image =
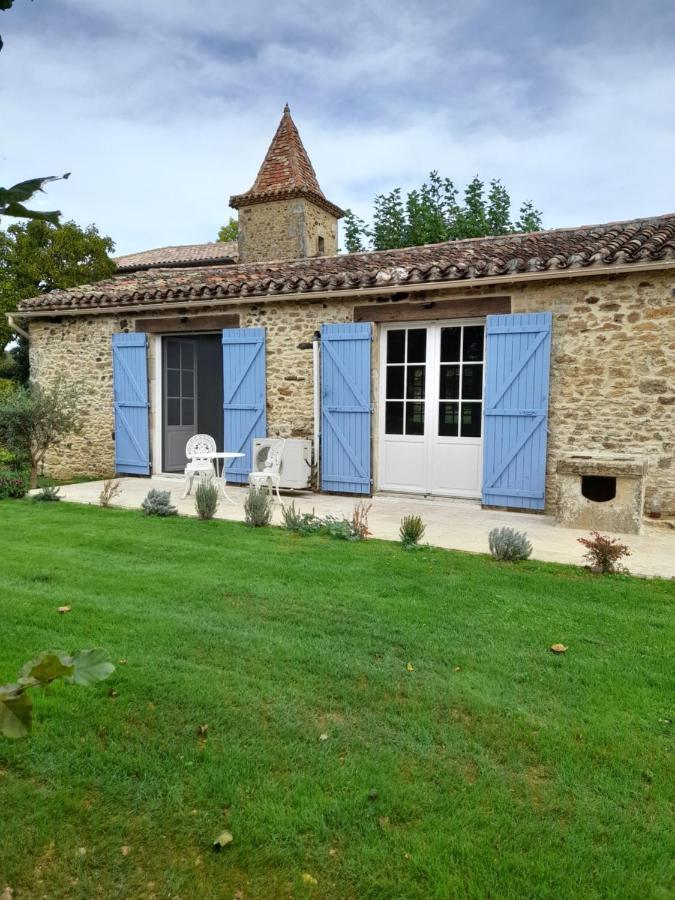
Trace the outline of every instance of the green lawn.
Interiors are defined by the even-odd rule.
[[[540,563],[500,564],[486,558],[432,549],[406,553],[390,542],[351,544],[222,522],[143,519],[139,513],[24,501],[0,502],[0,682],[13,680],[22,663],[43,649],[105,646],[114,660],[126,659],[109,680],[89,688],[56,685],[35,697],[34,735],[16,742],[0,738],[0,892],[7,883],[20,898],[383,898],[665,898],[672,884],[668,742],[673,584],[620,577],[599,578],[577,569]],[[210,844],[224,827],[232,831],[234,843],[217,855]],[[548,651],[559,640],[570,647],[563,657]]]

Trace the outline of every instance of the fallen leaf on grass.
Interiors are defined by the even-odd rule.
[[[303,882],[309,885],[314,886],[318,885],[318,880],[313,876],[309,873],[303,873],[301,877]]]
[[[225,830],[217,837],[213,844],[214,851],[218,852],[233,841],[233,836],[229,830]]]
[[[453,668],[453,672],[457,672],[461,671],[461,667],[457,666]]]
[[[119,665],[126,665],[127,663],[127,659],[119,659],[118,662]]]
[[[125,845],[121,847],[121,853],[124,857],[128,856],[130,851],[130,847],[127,845]]]
[[[326,733],[322,733],[319,737],[319,741],[325,741],[329,739],[329,735]]]
[[[328,852],[330,856],[335,856],[337,853],[338,852],[336,848],[332,847],[330,847]]]
[[[111,688],[109,690],[109,696],[112,698],[116,698],[118,695],[118,693],[115,689]]]
[[[381,816],[378,821],[379,821],[380,826],[384,829],[386,829],[390,827],[390,820],[388,816]]]
[[[567,652],[568,647],[560,643],[557,643],[550,646],[551,651],[559,654]]]
[[[208,724],[200,724],[197,728],[197,734],[202,736],[206,735],[206,734],[208,730]]]
[[[58,613],[63,614],[67,613],[71,611],[71,606],[69,605],[65,605],[63,606],[59,606],[57,609]]]
[[[410,672],[414,671],[414,667],[413,663],[409,661],[407,664],[406,668],[408,672]]]

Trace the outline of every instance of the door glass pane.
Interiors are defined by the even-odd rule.
[[[167,355],[167,366],[171,368],[180,368],[180,345],[174,341],[167,341],[167,347],[166,351]]]
[[[180,395],[180,379],[179,372],[175,370],[167,370],[167,396],[175,397]]]
[[[425,366],[407,366],[406,391],[406,399],[424,399],[425,395]]]
[[[183,343],[181,346],[182,353],[181,358],[181,364],[183,369],[194,369],[194,360],[193,345],[190,343]]]
[[[167,424],[170,426],[180,426],[180,400],[176,399],[167,399]]]
[[[440,390],[439,395],[440,399],[454,399],[459,398],[459,381],[460,365],[441,365],[440,370]]]
[[[182,402],[182,426],[189,426],[194,424],[194,401],[190,399],[185,401],[185,398]]]
[[[387,401],[385,408],[385,432],[388,434],[403,434],[403,411],[404,403],[401,401]]]
[[[408,333],[407,358],[408,363],[415,362],[425,362],[426,358],[426,347],[427,329],[410,329]]]
[[[483,368],[481,364],[471,364],[463,366],[462,381],[462,399],[482,399],[482,370]]]
[[[182,396],[190,398],[194,396],[194,372],[191,370],[183,370],[181,379],[182,389]]]
[[[459,403],[455,402],[439,402],[439,436],[452,436],[454,437],[458,435],[458,417]]]
[[[463,360],[466,362],[483,361],[484,333],[484,326],[467,326],[464,328],[463,347]]]
[[[482,403],[462,403],[462,412],[461,437],[481,437],[481,423]]]
[[[387,363],[403,363],[405,360],[405,329],[395,330],[387,332]]]
[[[404,366],[387,366],[386,395],[387,399],[396,398],[403,398],[404,394]]]
[[[408,402],[406,405],[406,434],[411,435],[424,435],[424,408],[425,404],[422,402]]]
[[[441,329],[441,362],[452,362],[460,360],[460,351],[461,331],[461,327],[446,327]]]

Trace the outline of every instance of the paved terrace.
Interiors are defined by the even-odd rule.
[[[550,516],[482,510],[477,502],[437,498],[433,499],[379,493],[373,497],[368,523],[375,538],[397,540],[402,515],[419,514],[426,525],[425,541],[434,546],[471,552],[488,552],[488,533],[494,527],[507,525],[526,532],[533,545],[533,558],[560,563],[581,564],[583,548],[576,541],[584,532],[560,527]],[[632,574],[675,578],[675,532],[664,524],[646,523],[642,535],[618,535],[633,551],[627,562]],[[193,495],[183,500],[184,481],[181,477],[164,476],[148,478],[121,478],[121,492],[110,505],[129,508],[139,508],[148,491],[153,488],[170,491],[173,503],[182,515],[196,515]],[[293,498],[301,512],[315,511],[317,515],[350,515],[356,498],[299,492],[282,495],[282,502],[289,504]],[[64,500],[88,504],[97,504],[103,482],[91,482],[63,486],[60,493]],[[246,490],[243,486],[228,485],[227,492],[234,502],[220,501],[216,517],[236,521],[244,521],[243,506]],[[274,503],[273,524],[281,524],[280,504]]]

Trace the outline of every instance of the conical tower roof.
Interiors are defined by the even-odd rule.
[[[286,103],[281,120],[253,185],[247,192],[230,197],[230,206],[236,209],[241,207],[270,201],[303,197],[330,212],[339,219],[345,214],[342,210],[327,200],[318,182],[315,172],[291,115],[289,107]]]

